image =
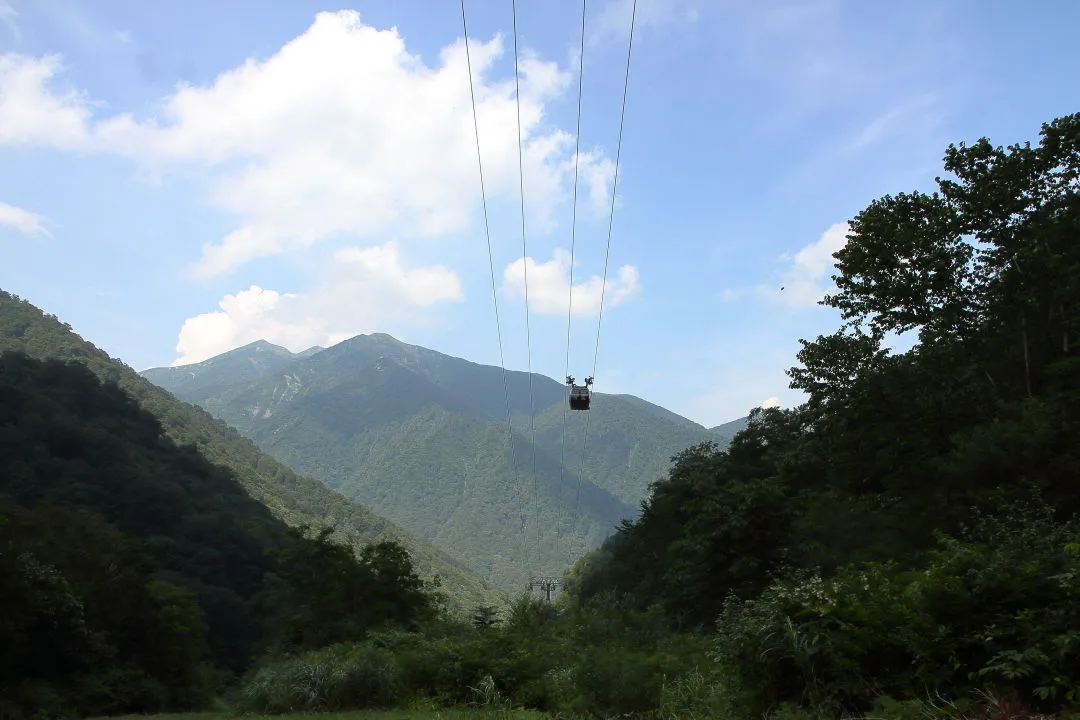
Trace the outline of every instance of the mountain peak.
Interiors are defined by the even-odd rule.
[[[287,357],[292,357],[293,353],[284,347],[276,345],[265,340],[259,339],[247,344],[226,351],[201,361],[171,367],[188,371],[199,369],[239,358],[243,358],[253,353],[258,353],[262,354],[271,353],[278,356]]]
[[[359,334],[339,343],[339,345],[356,346],[364,343],[380,345],[389,345],[397,347],[405,346],[406,344],[389,334],[381,332],[374,332],[367,334]]]
[[[245,349],[245,348],[258,350],[271,349],[291,353],[287,348],[273,344],[264,339],[260,339],[236,349]]]
[[[179,383],[191,391],[203,390],[207,391],[221,384],[226,377],[230,383],[239,380],[251,382],[302,358],[288,349],[260,339],[197,363],[179,366],[148,369],[139,374],[157,384]]]

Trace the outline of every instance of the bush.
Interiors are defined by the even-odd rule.
[[[502,710],[525,707],[550,712],[586,713],[599,716],[657,710],[664,702],[671,712],[683,702],[699,709],[708,706],[700,688],[693,694],[683,682],[678,693],[667,686],[707,664],[707,639],[641,631],[653,623],[651,617],[624,610],[576,609],[558,614],[550,607],[524,601],[517,604],[504,627],[444,626],[440,637],[402,631],[371,633],[362,643],[340,644],[294,657],[271,660],[250,674],[236,702],[239,711],[266,713],[332,711],[396,705],[479,707]],[[585,643],[581,638],[596,631],[605,611],[611,622],[604,643]]]
[[[977,525],[960,538],[942,537],[926,568],[917,572],[902,572],[892,564],[872,563],[844,567],[828,580],[810,572],[795,573],[773,583],[757,600],[729,599],[720,618],[714,659],[726,669],[725,688],[744,713],[758,714],[785,703],[821,713],[867,712],[881,695],[910,698],[934,693],[957,699],[985,687],[1005,695],[1015,693],[1029,706],[1049,712],[1080,701],[1080,558],[1077,523],[1055,523],[1051,509],[1025,503],[998,517],[980,517]]]
[[[238,703],[238,710],[273,714],[306,711],[333,711],[359,708],[388,707],[400,701],[404,695],[397,665],[390,652],[366,644],[339,644],[269,664],[256,670],[245,686]]]

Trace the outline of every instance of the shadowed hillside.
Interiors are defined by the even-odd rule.
[[[444,554],[410,536],[407,532],[360,504],[351,501],[312,478],[299,475],[264,452],[234,430],[196,406],[183,402],[77,335],[71,327],[16,296],[0,291],[0,352],[19,350],[34,358],[72,360],[83,363],[99,378],[115,381],[161,422],[167,436],[179,444],[192,444],[212,462],[230,469],[248,493],[289,524],[333,525],[360,545],[388,538],[399,539],[411,553],[424,577],[440,576],[444,590],[456,606],[470,607],[482,602],[501,601],[502,595]]]

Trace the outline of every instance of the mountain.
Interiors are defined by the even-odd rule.
[[[744,417],[713,427],[709,431],[714,441],[721,446],[726,447],[737,433],[746,428],[748,418]]]
[[[0,524],[6,531],[14,516],[33,517],[32,530],[23,529],[13,539],[24,553],[33,535],[40,541],[62,528],[62,544],[70,546],[72,579],[83,589],[94,582],[83,572],[95,563],[110,565],[107,535],[120,533],[129,547],[138,548],[125,565],[149,565],[159,576],[191,590],[208,623],[211,661],[218,666],[240,671],[252,655],[268,615],[268,574],[281,572],[277,554],[287,543],[286,525],[249,496],[229,472],[210,463],[191,447],[180,448],[163,436],[159,422],[113,385],[104,384],[84,365],[53,360],[39,361],[16,351],[0,354],[0,466],[10,471],[0,474]],[[85,519],[112,527],[86,537]],[[4,592],[4,610],[17,613],[20,605]],[[140,625],[130,615],[139,604],[128,599],[128,627]],[[139,651],[119,638],[123,650]],[[101,617],[90,607],[88,621]],[[5,554],[20,554],[4,543]],[[41,549],[55,559],[46,541]]]
[[[178,390],[186,395],[201,393],[212,394],[235,382],[253,381],[292,362],[298,357],[286,349],[264,341],[258,341],[240,349],[220,355],[211,361],[189,365],[179,368],[153,368],[140,374],[155,384],[168,387],[175,394]]]
[[[739,421],[711,430],[635,396],[594,393],[589,413],[567,410],[565,385],[535,373],[532,379],[534,418],[530,420],[529,375],[508,371],[504,397],[502,370],[446,355],[378,334],[358,336],[302,358],[293,354],[260,341],[195,365],[147,370],[144,375],[223,420],[294,470],[316,477],[454,556],[489,581],[507,589],[519,587],[533,574],[561,573],[575,558],[598,545],[622,519],[635,516],[651,482],[665,476],[673,454],[710,439],[726,444]]]
[[[70,326],[18,297],[0,290],[0,353],[17,349],[36,359],[74,360],[86,365],[99,378],[115,381],[162,423],[166,436],[180,445],[193,445],[211,462],[229,469],[251,497],[266,506],[272,514],[291,525],[308,524],[317,528],[333,523],[341,534],[361,546],[384,539],[395,539],[405,546],[424,577],[438,575],[452,605],[468,609],[481,603],[504,603],[507,597],[456,561],[361,504],[353,502],[313,478],[296,473],[254,445],[235,430],[197,406],[182,401],[77,335]],[[266,368],[273,365],[276,353],[270,344],[264,351],[247,352],[266,357]],[[239,362],[233,372],[245,372],[251,361]]]

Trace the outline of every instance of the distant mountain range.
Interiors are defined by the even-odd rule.
[[[519,591],[530,575],[560,573],[577,557],[600,544],[622,518],[635,517],[651,483],[667,474],[671,456],[693,445],[712,440],[725,446],[746,421],[741,419],[710,429],[634,396],[595,393],[588,413],[568,410],[565,385],[545,376],[533,374],[535,446],[530,442],[529,375],[522,372],[507,372],[511,435],[500,367],[481,365],[401,342],[385,334],[360,335],[329,348],[315,348],[296,354],[261,340],[194,365],[144,370],[143,377],[222,419],[293,470],[322,481],[434,545],[500,588]]]

